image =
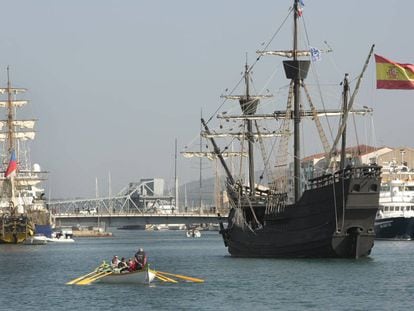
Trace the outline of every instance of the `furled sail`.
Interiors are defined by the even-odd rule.
[[[201,136],[205,138],[228,137],[240,138],[244,138],[246,139],[249,135],[252,137],[257,138],[262,137],[260,138],[278,137],[289,134],[288,132],[276,131],[271,132],[267,132],[253,133],[249,134],[245,132],[225,133],[224,132],[220,133],[216,132],[208,133],[205,131],[201,131]]]
[[[285,57],[289,58],[293,58],[294,54],[294,51],[290,50],[267,51],[266,51],[259,50],[255,52],[260,55],[272,55]],[[296,57],[301,57],[312,56],[312,50],[297,50],[296,52],[295,50]],[[317,52],[326,53],[332,52],[331,48],[327,49],[316,49],[319,51]]]
[[[13,132],[12,134],[13,138],[21,140],[33,140],[35,137],[35,132]],[[0,133],[0,141],[6,141],[7,137],[7,134],[5,133]]]
[[[10,103],[12,107],[21,107],[27,104],[28,104],[28,100],[11,100]],[[10,102],[6,100],[2,100],[1,102],[0,100],[0,108],[6,108],[9,103]]]
[[[35,125],[36,120],[15,120],[11,121],[12,125],[18,127],[22,129],[33,129]],[[2,129],[7,123],[8,122],[4,120],[0,120],[0,129]]]
[[[272,55],[281,56],[283,57],[292,58],[293,56],[294,55],[292,50],[280,51],[261,51],[259,50],[255,52],[260,55]],[[311,55],[309,50],[304,50],[302,51],[296,51],[296,55],[299,56],[309,56]]]
[[[0,93],[3,94],[9,92],[13,94],[23,93],[27,91],[27,89],[23,88],[0,88]]]
[[[236,115],[218,114],[216,118],[231,120],[229,119],[238,120],[254,120],[277,119],[287,119],[285,118],[292,119],[292,113],[285,114],[287,113],[284,111],[275,111],[274,113],[268,114],[243,115]],[[323,116],[330,117],[336,116],[340,116],[344,113],[340,110],[332,109],[325,110],[320,110],[315,112],[311,110],[301,110],[301,117],[309,117],[314,118],[315,114],[319,117]],[[373,112],[373,108],[365,107],[361,109],[353,109],[349,111],[349,114],[362,115],[368,114]]]
[[[199,158],[207,158],[211,160],[217,159],[217,154],[213,152],[182,152],[181,154],[186,158],[194,158],[192,157]],[[247,153],[243,152],[222,152],[221,154],[223,158],[233,157],[240,156],[247,157]]]

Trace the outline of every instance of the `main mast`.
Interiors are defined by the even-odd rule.
[[[293,60],[283,61],[286,77],[293,81],[294,109],[293,113],[294,127],[294,194],[295,202],[297,202],[301,195],[301,170],[300,172],[301,164],[300,139],[300,124],[301,120],[300,101],[300,89],[302,80],[306,78],[310,63],[310,60],[299,60],[298,56],[308,55],[298,50],[298,31],[299,5],[299,0],[294,0],[293,12],[294,20],[293,42],[292,59]]]
[[[13,122],[14,118],[14,114],[12,102],[12,96],[10,78],[9,71],[9,67],[7,67],[7,130],[7,138],[8,150],[9,154],[11,153],[14,147],[14,139],[13,135],[14,127]]]
[[[300,193],[300,182],[301,178],[300,169],[300,123],[301,119],[300,112],[300,89],[299,91],[300,84],[299,75],[294,76],[294,184],[295,202],[299,201]],[[294,25],[293,48],[293,61],[297,63],[298,37],[297,23],[298,17],[298,0],[295,0],[294,7]]]

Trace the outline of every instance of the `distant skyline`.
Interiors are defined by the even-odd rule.
[[[200,110],[208,118],[221,103],[220,96],[226,88],[231,89],[238,81],[246,59],[253,62],[262,42],[267,42],[287,15],[291,0],[269,1],[192,1],[91,0],[87,1],[17,0],[13,1],[0,1],[3,13],[0,23],[1,34],[0,81],[3,87],[6,83],[6,66],[10,66],[13,86],[29,88],[25,97],[31,101],[29,111],[30,116],[38,119],[36,140],[31,144],[32,161],[51,173],[45,186],[47,195],[57,198],[95,197],[95,178],[98,178],[100,195],[108,195],[108,177],[110,173],[113,195],[130,182],[150,177],[162,177],[172,188],[174,175],[174,139],[178,138],[179,150],[198,141]],[[323,48],[325,39],[334,51],[328,55],[323,55],[318,69],[331,68],[329,74],[322,77],[324,81],[333,81],[332,92],[340,93],[339,83],[347,71],[353,80],[360,72],[371,45],[376,44],[375,53],[400,63],[414,63],[414,43],[410,36],[410,23],[414,5],[413,1],[351,1],[305,0],[303,18],[311,45]],[[411,138],[414,91],[389,91],[375,89],[375,61],[371,59],[357,102],[373,108],[376,144],[392,146],[414,146]],[[198,179],[197,162],[179,157],[178,164],[180,183]],[[291,24],[289,20],[285,32],[270,48],[291,49],[291,41],[288,37]],[[281,59],[274,58],[264,61],[270,66],[280,66]],[[270,92],[275,92],[276,85],[269,85]],[[311,154],[314,149],[308,148],[304,151]],[[205,170],[206,177],[213,174]]]

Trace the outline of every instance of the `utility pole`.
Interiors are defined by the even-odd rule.
[[[199,175],[199,211],[201,214],[202,208],[202,157],[200,157],[199,162],[199,170],[200,168]],[[200,153],[201,155],[203,148],[202,143],[202,137],[200,134]],[[202,131],[203,127],[201,123],[200,124],[200,131]],[[201,108],[200,118],[202,118],[202,110]]]
[[[175,170],[174,168],[175,172],[175,207],[178,212],[179,206],[179,201],[178,203],[179,198],[178,191],[178,185],[177,168],[177,139],[175,139],[175,166],[174,164]]]

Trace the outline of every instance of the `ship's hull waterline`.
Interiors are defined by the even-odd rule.
[[[375,235],[374,224],[379,201],[380,168],[376,166],[375,170],[364,173],[362,169],[352,177],[335,179],[335,183],[327,182],[325,186],[321,185],[305,191],[297,204],[284,206],[284,209],[272,215],[264,215],[265,205],[261,204],[251,206],[262,225],[254,229],[240,225],[235,221],[237,212],[243,210],[248,222],[250,207],[233,208],[229,215],[228,228],[221,231],[226,246],[231,255],[237,257],[302,258],[336,258],[355,258],[368,256],[374,244]]]
[[[375,225],[376,239],[393,239],[410,240],[414,239],[414,217],[394,217],[388,218],[377,219]]]

